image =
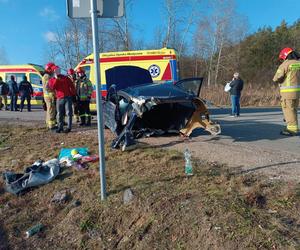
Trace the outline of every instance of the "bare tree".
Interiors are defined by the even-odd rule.
[[[60,64],[63,69],[67,69],[73,67],[78,64],[79,61],[90,53],[92,45],[91,32],[91,27],[90,23],[85,20],[69,19],[66,25],[52,33],[53,34],[51,38],[48,42],[47,51],[47,58],[52,61],[54,61],[58,64]]]
[[[226,70],[226,56],[224,53],[224,49],[233,45],[237,43],[241,38],[244,33],[241,32],[242,29],[246,30],[246,26],[244,24],[241,20],[240,16],[235,12],[235,0],[212,0],[210,3],[210,8],[212,8],[211,14],[199,20],[198,28],[195,35],[195,38],[198,42],[197,51],[201,50],[201,49],[206,51],[206,58],[208,61],[207,69],[208,73],[207,82],[209,86],[213,81],[216,85],[219,80],[220,70]]]
[[[162,15],[163,15],[162,20],[166,20],[161,30],[165,30],[162,41],[162,47],[171,47],[177,49],[179,56],[183,53],[186,40],[186,38],[190,32],[191,28],[195,23],[196,16],[199,15],[199,11],[198,6],[201,1],[199,0],[192,0],[188,1],[180,0],[165,0],[164,2]]]

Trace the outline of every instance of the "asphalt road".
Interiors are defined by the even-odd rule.
[[[282,112],[280,108],[243,108],[242,113],[240,117],[229,117],[230,110],[228,109],[212,108],[214,109],[210,109],[211,119],[220,123],[222,131],[220,135],[214,138],[202,131],[195,131],[192,135],[193,138],[197,138],[201,136],[202,138],[221,141],[226,144],[244,143],[267,147],[271,149],[292,152],[296,153],[300,155],[300,141],[298,136],[294,137],[287,137],[279,134],[280,130],[284,127]],[[44,123],[45,112],[38,107],[34,107],[31,112],[27,112],[26,108],[23,112],[0,111],[0,121],[15,122],[22,123],[22,121],[26,123]]]
[[[241,116],[236,118],[229,117],[230,109],[210,108],[211,120],[217,121],[221,126],[222,131],[220,135],[213,137],[201,130],[194,131],[192,135],[192,139],[188,141],[184,141],[177,136],[171,136],[155,138],[145,138],[140,141],[153,145],[157,145],[167,148],[173,148],[182,151],[187,147],[191,149],[193,155],[211,162],[218,162],[226,164],[233,167],[241,167],[246,171],[263,170],[275,178],[300,179],[300,136],[290,137],[283,136],[279,134],[284,127],[282,112],[280,108],[243,108],[241,112]],[[31,124],[44,124],[45,113],[39,108],[34,108],[32,112],[25,111],[21,112],[0,111],[0,122],[8,123]],[[91,122],[95,125],[95,119]]]
[[[217,121],[221,124],[222,132],[220,138],[227,143],[232,143],[241,142],[266,147],[270,149],[292,152],[300,154],[300,143],[299,136],[292,137],[288,137],[280,135],[280,132],[285,126],[282,113],[281,108],[244,108],[240,117],[229,117],[230,109],[211,109],[212,119]]]

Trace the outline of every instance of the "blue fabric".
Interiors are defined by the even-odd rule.
[[[58,159],[60,160],[61,158],[66,157],[72,157],[71,152],[73,149],[77,150],[80,155],[84,156],[88,156],[89,155],[88,151],[89,152],[88,148],[62,148],[60,151]]]
[[[232,109],[231,114],[234,115],[240,115],[240,95],[231,95],[231,103]]]
[[[10,97],[11,102],[10,105],[10,110],[13,111],[17,111],[17,105],[18,95],[16,94],[12,94]]]
[[[61,130],[63,130],[65,116],[69,117],[68,118],[68,129],[71,129],[72,127],[72,118],[73,114],[72,101],[72,97],[64,97],[66,98],[58,99],[57,100],[56,106],[57,110],[57,116],[58,128]]]

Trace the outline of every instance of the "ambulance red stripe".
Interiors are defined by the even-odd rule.
[[[29,68],[2,68],[1,67],[0,72],[38,72],[37,70]]]
[[[134,61],[153,60],[159,60],[176,59],[176,55],[149,55],[145,56],[124,56],[105,58],[100,58],[100,62],[104,63],[107,62],[115,62],[130,61]],[[86,59],[82,61],[81,64],[89,63],[93,63],[95,61],[92,59]]]

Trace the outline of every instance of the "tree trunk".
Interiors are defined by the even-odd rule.
[[[215,85],[217,85],[219,71],[220,61],[222,53],[223,46],[224,42],[224,38],[222,37],[219,50],[217,62],[215,76]]]

